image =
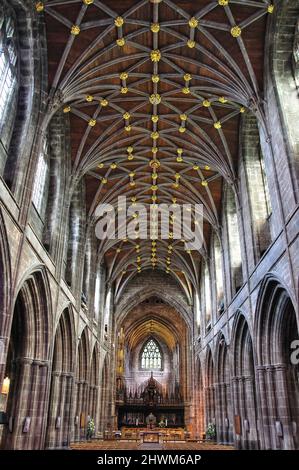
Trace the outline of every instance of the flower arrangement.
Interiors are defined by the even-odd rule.
[[[212,440],[216,438],[216,428],[215,424],[209,422],[206,430],[206,434],[207,438]]]
[[[94,419],[93,421],[92,417],[88,422],[87,427],[87,439],[91,439],[94,433],[95,429]]]

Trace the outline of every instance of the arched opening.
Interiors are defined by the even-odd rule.
[[[196,424],[196,435],[199,439],[203,438],[205,431],[205,405],[204,394],[203,373],[200,360],[198,359],[195,366],[195,402]]]
[[[285,170],[283,177],[284,187],[288,184],[296,188],[294,194],[298,193],[298,182],[299,168],[298,164],[299,148],[299,132],[297,122],[297,118],[299,111],[298,86],[298,64],[299,60],[298,45],[298,26],[299,6],[297,0],[289,0],[286,2],[278,2],[276,9],[276,14],[273,18],[270,26],[269,43],[271,40],[270,53],[268,59],[269,80],[266,89],[273,90],[272,96],[268,93],[269,109],[269,126],[274,124],[277,129],[277,122],[281,123],[281,146],[279,146],[279,155],[277,155],[277,164],[278,172],[283,160]]]
[[[74,345],[74,326],[69,309],[65,309],[61,316],[57,327],[55,336],[51,378],[50,399],[49,403],[48,420],[46,444],[46,448],[55,448],[68,447],[70,441],[73,424],[72,417],[72,401],[73,391],[74,363],[75,356]]]
[[[187,324],[179,311],[157,294],[152,294],[142,299],[138,297],[139,303],[129,310],[119,323],[117,327],[119,342],[116,354],[116,375],[118,427],[122,429],[125,434],[137,436],[143,429],[149,427],[154,428],[160,426],[172,436],[176,433],[181,435],[184,427],[195,429],[195,416],[193,424],[190,417],[191,405],[190,390],[192,386],[191,367],[188,353],[189,349]],[[190,403],[186,397],[190,397]]]
[[[101,378],[101,398],[100,415],[100,429],[105,437],[105,433],[110,433],[112,424],[109,418],[110,403],[109,400],[109,383],[110,385],[109,376],[109,356],[106,354],[102,369]]]
[[[230,268],[231,277],[231,294],[232,296],[239,291],[243,283],[242,261],[241,250],[240,236],[238,223],[238,219],[235,196],[234,192],[231,186],[227,185],[225,189],[224,212],[226,226],[228,253],[229,258],[228,260]]]
[[[47,134],[44,138],[39,156],[38,158],[35,176],[32,195],[32,201],[35,208],[38,214],[43,221],[46,209],[49,187],[49,139]]]
[[[114,297],[113,289],[111,285],[106,284],[105,287],[105,298],[104,296],[105,301],[103,310],[102,327],[103,336],[105,341],[107,341],[111,335],[112,317],[112,313]]]
[[[100,385],[99,378],[100,373],[99,356],[98,344],[96,343],[93,349],[93,352],[91,360],[91,364],[90,383],[89,387],[88,410],[88,417],[93,420],[95,425],[95,429],[94,433],[96,436],[99,425],[99,389]]]
[[[81,183],[76,189],[71,199],[68,217],[68,223],[66,229],[65,238],[66,242],[64,254],[64,273],[66,281],[71,288],[75,288],[81,278],[77,268],[76,270],[78,258],[82,253],[84,245],[83,237],[84,229],[83,230],[86,216],[84,208],[84,186],[82,181]]]
[[[8,425],[4,427],[1,446],[4,448],[17,449],[43,449],[47,413],[46,409],[49,360],[49,338],[50,334],[48,320],[51,310],[48,290],[46,288],[42,273],[37,271],[29,277],[23,284],[16,299],[13,316],[8,353],[6,362],[5,375],[10,382],[7,392],[6,411],[8,418]]]
[[[262,257],[271,242],[270,219],[272,211],[269,192],[268,182],[260,140],[258,124],[255,115],[248,114],[243,117],[241,126],[242,140],[242,153],[244,162],[248,195],[249,197],[249,205],[248,209],[250,213],[250,217],[248,221],[244,220],[244,224],[248,224],[248,230],[252,231],[253,243],[253,252],[250,258],[256,262]]]
[[[75,422],[74,437],[76,441],[83,439],[85,439],[86,435],[88,403],[89,375],[90,370],[89,357],[89,345],[87,328],[85,328],[82,333],[79,342],[77,356],[77,363],[75,385],[76,383],[75,392]]]
[[[19,81],[19,55],[18,51],[19,47],[18,43],[17,20],[14,9],[5,0],[0,7],[1,50],[0,55],[0,113],[1,117],[0,126],[1,142],[0,150],[1,174],[5,166],[7,159],[15,120],[17,112]]]
[[[206,379],[205,390],[206,412],[206,425],[207,429],[210,425],[216,426],[216,414],[215,391],[215,378],[214,363],[211,350],[209,346],[208,347],[206,358]],[[216,435],[218,440],[218,431],[216,427]]]
[[[68,115],[58,111],[53,117],[49,123],[47,136],[45,141],[47,146],[47,154],[44,159],[41,151],[36,171],[35,182],[36,192],[43,192],[43,200],[40,209],[39,214],[42,221],[42,227],[41,236],[44,246],[51,255],[55,255],[55,251],[57,248],[59,229],[63,208],[65,186],[67,182],[67,171],[70,165],[70,125]],[[39,172],[43,167],[47,177],[40,179],[38,176]],[[33,203],[34,201],[34,193],[33,195]]]
[[[4,375],[5,371],[5,360],[8,344],[9,332],[8,334],[10,319],[10,298],[11,272],[11,264],[4,220],[0,211],[0,313],[1,311],[0,318],[0,383],[1,385],[5,377]],[[5,399],[1,400],[1,404],[0,411],[4,411],[6,400],[6,396]]]
[[[220,241],[215,232],[213,238],[213,244],[212,242],[213,251],[212,255],[214,262],[214,279],[216,294],[216,306],[218,315],[221,315],[224,311],[224,293],[223,274],[222,251]]]
[[[287,291],[278,280],[268,275],[262,286],[257,307],[256,336],[256,341],[262,414],[264,447],[274,449],[294,449],[298,447],[299,441],[299,431],[298,427],[299,417],[299,399],[298,364],[292,360],[292,343],[299,339],[298,324],[293,304]]]
[[[211,329],[212,313],[212,298],[211,285],[209,264],[207,259],[202,266],[201,289],[201,303],[204,314],[205,324],[206,331],[207,330]]]
[[[223,334],[220,334],[217,344],[216,357],[216,377],[215,392],[217,405],[216,414],[216,420],[217,438],[218,442],[226,444],[233,442],[233,435],[232,431],[233,427],[232,410],[232,402],[231,379],[230,366],[228,348]]]
[[[106,269],[104,263],[99,263],[95,269],[95,285],[94,290],[95,288],[94,299],[94,318],[98,323],[102,317],[104,307],[105,295],[105,287],[106,273]]]
[[[88,302],[89,295],[91,287],[92,261],[92,251],[91,240],[88,236],[85,244],[85,248],[84,263],[82,286],[81,299],[81,306],[86,310],[87,310]]]
[[[46,47],[43,21],[36,17],[34,10],[27,4],[14,0],[3,0],[1,4],[0,19],[1,29],[1,56],[2,64],[0,68],[1,94],[1,119],[0,170],[8,187],[18,200],[24,188],[24,178],[28,165],[34,139],[34,130],[37,124],[39,112],[35,112],[38,105],[43,112],[40,96],[44,89],[46,82],[46,58],[42,54]],[[35,33],[39,28],[39,38],[37,41]]]
[[[159,371],[162,370],[162,361],[163,357],[160,346],[156,340],[151,336],[146,342],[143,347],[141,351],[140,360],[140,366],[141,370]]]
[[[243,314],[237,313],[232,335],[233,373],[232,379],[234,411],[234,422],[235,444],[238,449],[258,449],[259,447],[257,422],[258,418],[257,413],[256,385],[255,376],[255,367],[252,338],[249,329],[248,324]]]

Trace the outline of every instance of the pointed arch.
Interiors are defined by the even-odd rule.
[[[118,304],[116,308],[115,317],[117,319],[117,323],[121,323],[129,312],[131,310],[139,304],[144,301],[148,298],[155,296],[161,299],[168,304],[176,309],[181,314],[188,325],[191,325],[191,321],[193,321],[192,312],[189,306],[185,300],[180,297],[174,289],[168,289],[168,291],[163,290],[157,286],[149,285],[147,286],[143,286],[136,291],[130,296],[123,296],[123,301]]]
[[[46,409],[48,396],[47,391],[50,360],[50,339],[52,335],[52,304],[48,280],[43,265],[28,274],[27,272],[20,284],[14,304],[14,310],[10,336],[10,341],[6,364],[5,376],[10,377],[11,383],[7,403],[7,413],[14,418],[14,425],[11,433],[5,428],[2,438],[2,447],[11,449],[30,448],[41,449],[44,445],[47,413]],[[23,433],[24,420],[27,416],[31,416],[30,428],[28,433]],[[34,440],[31,436],[37,436]],[[38,395],[39,400],[35,400]]]
[[[9,337],[8,330],[10,326],[11,318],[11,262],[7,233],[4,218],[0,209],[0,313],[0,365],[0,382],[1,384],[4,378],[5,359],[7,352],[8,342],[3,339]]]
[[[235,424],[234,428],[236,447],[242,449],[258,449],[260,446],[257,424],[258,417],[257,410],[256,374],[255,365],[255,355],[253,345],[252,336],[247,319],[241,311],[237,311],[234,322],[232,332],[232,340],[231,345],[233,361],[232,366],[232,375],[233,397]]]
[[[205,366],[205,390],[206,412],[206,422],[207,426],[210,424],[216,424],[216,415],[215,392],[215,374],[214,361],[212,351],[210,346],[208,345],[206,353]]]
[[[97,341],[93,348],[91,357],[90,378],[89,388],[88,411],[88,416],[94,420],[95,425],[95,429],[94,433],[96,434],[99,427],[99,400],[100,378],[100,360],[99,345]]]
[[[279,363],[284,360],[284,338],[285,328],[292,329],[295,336],[298,335],[298,313],[296,316],[296,310],[292,301],[291,295],[286,287],[279,277],[274,273],[268,273],[261,284],[256,308],[255,323],[255,332],[257,356],[258,364],[262,365]],[[288,325],[290,321],[293,325]]]
[[[293,363],[291,359],[292,349],[292,343],[299,340],[298,317],[290,295],[288,291],[275,274],[269,273],[261,284],[256,310],[255,331],[255,338],[259,375],[259,385],[262,404],[262,418],[264,434],[264,448],[285,449],[293,449],[298,447],[299,441],[299,429],[293,424],[299,421],[299,403],[298,364]]]
[[[151,370],[155,371],[159,370],[163,370],[163,354],[160,346],[158,341],[151,335],[144,343],[141,349],[140,354],[140,362],[139,360],[141,370]]]
[[[85,439],[88,414],[88,394],[90,374],[90,350],[88,333],[88,329],[85,325],[79,339],[77,350],[77,359],[75,379],[75,425],[74,434],[75,440]]]
[[[203,370],[200,358],[198,357],[195,362],[195,398],[196,420],[196,431],[199,438],[202,438],[205,432],[205,404],[204,383]]]
[[[71,439],[72,425],[72,396],[74,376],[74,367],[76,354],[75,345],[75,330],[73,314],[70,306],[64,309],[59,318],[55,333],[51,377],[50,394],[47,429],[46,444],[46,448],[57,448],[68,447]]]
[[[233,442],[233,424],[232,401],[231,374],[230,359],[229,348],[222,330],[218,335],[216,343],[215,354],[215,369],[216,391],[215,389],[216,400],[218,405],[216,409],[216,418],[217,440],[218,442],[227,444]]]
[[[88,378],[89,370],[89,357],[90,359],[89,343],[88,332],[87,327],[85,327],[82,332],[80,338],[78,348],[78,355],[77,374],[77,378],[81,381],[87,381],[89,377]]]
[[[110,383],[109,376],[109,370],[110,358],[108,354],[106,353],[103,364],[101,374],[101,398],[100,421],[100,427],[102,432],[104,433],[110,429],[111,423],[109,419],[110,406],[109,387]]]
[[[22,314],[23,320],[23,325],[26,332],[24,339],[25,342],[23,346],[28,357],[38,357],[44,360],[49,359],[50,349],[50,339],[53,333],[52,314],[52,298],[48,275],[43,264],[32,268],[23,274],[22,278],[19,281],[16,289],[17,293],[14,308],[18,307],[19,305],[23,304],[25,310]],[[34,334],[34,341],[31,340]]]
[[[46,48],[47,48],[45,27],[44,20],[41,15],[37,16],[32,6],[27,2],[21,2],[17,0],[6,1],[15,13],[19,62],[18,65],[18,86],[15,103],[15,109],[10,109],[10,115],[7,120],[12,122],[11,136],[7,150],[4,172],[4,178],[7,185],[18,200],[24,189],[24,180],[27,174],[28,166],[33,167],[32,162],[29,162],[35,136],[34,131],[37,125],[40,114],[44,111],[44,100],[39,100],[42,93],[46,94],[47,80]],[[35,111],[40,107],[40,113]],[[37,29],[39,34],[38,39],[36,33]]]
[[[269,130],[275,122],[275,128],[279,127],[279,131],[275,133],[277,138],[276,145],[279,149],[275,164],[279,171],[279,166],[283,164],[285,169],[284,174],[284,185],[288,185],[293,189],[289,191],[286,200],[286,204],[293,205],[298,203],[298,195],[296,201],[296,194],[298,194],[299,178],[298,179],[299,171],[298,161],[299,149],[299,131],[295,121],[299,111],[298,86],[298,26],[299,6],[297,0],[289,0],[286,2],[277,2],[275,13],[269,22],[266,40],[266,46],[269,50],[269,54],[266,57],[267,74],[265,76],[267,80],[264,89],[268,91],[267,100],[267,108],[269,123]]]

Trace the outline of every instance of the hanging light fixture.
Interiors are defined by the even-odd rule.
[[[10,386],[10,381],[9,377],[6,377],[3,382],[2,386],[1,393],[5,395],[8,395]]]

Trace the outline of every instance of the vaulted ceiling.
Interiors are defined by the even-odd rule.
[[[125,285],[137,272],[148,269],[162,269],[175,277],[187,291],[191,292],[191,286],[198,286],[200,256],[207,253],[212,228],[219,229],[223,180],[233,184],[236,178],[240,115],[249,112],[262,113],[262,99],[264,40],[267,14],[272,13],[273,8],[269,1],[223,0],[140,0],[50,0],[37,3],[37,9],[45,14],[48,45],[49,104],[56,103],[70,116],[71,132],[72,172],[73,182],[86,178],[86,203],[89,219],[94,221],[94,212],[98,202],[116,205],[118,196],[126,195],[130,203],[202,203],[204,207],[204,231],[205,241],[201,253],[195,251],[187,252],[182,241],[171,239],[154,242],[142,240],[111,240],[100,243],[100,249],[107,262],[110,281],[116,281],[117,286]]]
[[[137,306],[131,310],[129,315],[127,315],[121,324],[119,330],[123,328],[128,348],[133,350],[137,346],[145,341],[148,337],[153,336],[160,341],[165,343],[170,350],[174,350],[177,343],[183,344],[185,340],[186,330],[186,324],[181,314],[176,309],[165,303],[155,303],[155,298],[151,297],[146,302],[142,302]]]

